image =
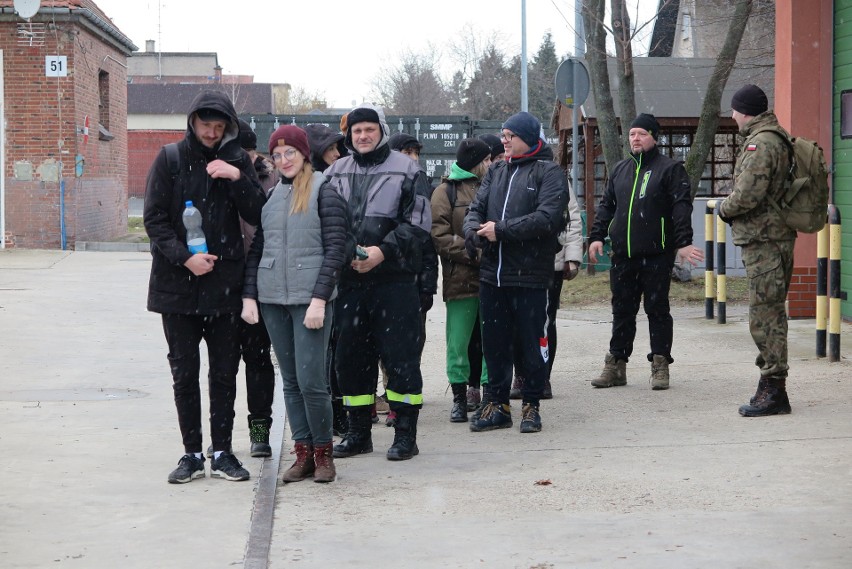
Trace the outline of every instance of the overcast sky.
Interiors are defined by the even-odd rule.
[[[454,68],[447,45],[458,38],[470,24],[480,38],[498,37],[497,45],[507,56],[521,52],[521,0],[432,0],[420,2],[384,0],[207,0],[203,2],[188,0],[93,0],[143,52],[146,40],[155,40],[160,50],[168,52],[216,52],[224,74],[253,75],[256,82],[287,83],[311,92],[324,92],[330,106],[348,108],[370,98],[373,82],[383,69],[392,68],[403,52],[426,53],[429,43],[439,48],[444,73],[449,80]],[[574,52],[574,0],[526,0],[527,54],[532,59],[546,31],[552,32],[559,58]],[[638,0],[646,18],[655,11],[657,0]]]

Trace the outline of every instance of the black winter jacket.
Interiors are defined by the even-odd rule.
[[[656,146],[647,152],[635,154],[617,164],[613,170],[604,193],[596,210],[594,223],[590,235],[590,242],[601,241],[609,234],[614,257],[628,258],[657,255],[665,253],[673,255],[677,249],[693,243],[692,218],[692,204],[689,180],[683,164],[661,154]]]
[[[480,240],[483,248],[480,264],[480,281],[496,286],[518,286],[532,288],[546,288],[550,286],[554,275],[554,256],[561,248],[557,236],[565,227],[565,213],[569,197],[566,177],[559,166],[552,161],[553,154],[549,147],[541,144],[538,151],[492,165],[487,172],[465,218],[464,229],[466,235],[479,229],[481,223],[494,220],[497,242]]]
[[[239,145],[239,129],[235,110],[227,96],[222,92],[206,91],[197,96],[189,113],[185,137],[178,145],[181,171],[172,178],[164,149],[156,157],[148,174],[143,219],[151,244],[152,263],[147,304],[148,310],[159,313],[209,315],[241,312],[242,305],[241,295],[245,258],[245,254],[239,217],[254,225],[258,224],[265,197],[248,155]],[[183,265],[192,256],[187,247],[182,214],[189,199],[200,212],[209,253],[217,256],[213,271],[198,277]],[[196,138],[192,124],[196,111],[202,108],[216,109],[232,118],[222,140],[215,149],[207,149]],[[243,173],[238,181],[212,179],[206,172],[207,163],[219,158],[237,167]]]

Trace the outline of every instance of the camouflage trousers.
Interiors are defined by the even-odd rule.
[[[793,252],[795,240],[749,244],[742,247],[742,258],[746,268],[749,284],[749,329],[754,342],[759,352],[755,363],[760,368],[761,378],[785,378],[788,373],[788,354],[787,339],[788,327],[785,303],[789,289],[793,270]]]

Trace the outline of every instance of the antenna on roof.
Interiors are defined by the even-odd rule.
[[[19,17],[26,19],[30,19],[37,13],[40,8],[41,0],[14,0],[14,7]]]

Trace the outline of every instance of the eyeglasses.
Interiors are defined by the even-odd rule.
[[[507,142],[511,142],[513,138],[517,136],[517,135],[510,133],[501,132],[500,136],[501,140]]]
[[[297,149],[291,148],[282,153],[273,153],[271,156],[274,161],[279,161],[283,158],[285,158],[289,161],[293,161],[297,153]]]

